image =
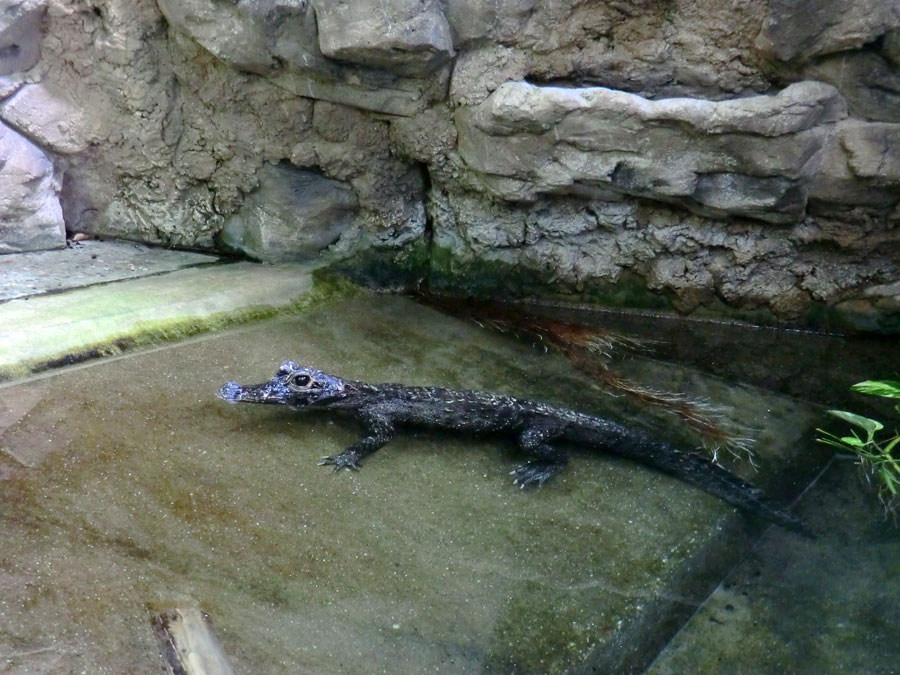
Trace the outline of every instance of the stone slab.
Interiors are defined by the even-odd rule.
[[[36,669],[52,657],[57,672],[152,672],[161,666],[148,615],[170,607],[197,607],[210,614],[235,673],[537,673],[638,671],[717,584],[756,530],[732,509],[696,489],[625,460],[577,451],[566,471],[539,490],[519,490],[508,473],[521,460],[507,443],[428,433],[403,433],[352,473],[316,466],[319,456],[338,452],[360,436],[357,423],[269,406],[229,405],[214,396],[224,381],[260,382],[288,357],[350,378],[493,390],[545,400],[641,425],[651,419],[646,410],[601,392],[560,357],[395,297],[366,295],[319,305],[302,313],[174,346],[57,372],[0,390],[33,405],[0,436],[0,585],[8,601],[0,614],[0,654],[13,655],[13,668]],[[761,428],[758,474],[746,465],[735,469],[767,486],[795,464],[818,414],[797,401],[648,362],[629,372],[643,386],[672,389],[728,407],[727,418],[740,426]],[[679,423],[654,423],[655,433],[671,437]],[[190,281],[200,269],[163,276]],[[222,289],[237,282],[221,277]]]
[[[310,266],[284,264],[276,266],[236,263],[236,264],[184,269],[165,274],[76,289],[63,293],[16,299],[0,304],[0,380],[23,375],[31,371],[101,355],[117,353],[126,348],[189,336],[236,323],[273,315],[308,300],[313,287]]]
[[[163,249],[132,242],[86,240],[69,244],[64,250],[43,251],[0,256],[0,302],[19,297],[24,297],[124,279],[154,275],[194,266],[211,264],[220,261],[218,257],[191,252]]]

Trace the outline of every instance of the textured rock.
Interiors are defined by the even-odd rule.
[[[41,20],[46,8],[47,0],[1,0],[0,5],[0,76],[29,69],[36,64],[40,57]]]
[[[571,89],[535,86],[520,82],[503,84],[480,105],[457,112],[460,156],[472,169],[482,174],[490,193],[508,200],[532,199],[539,193],[580,193],[606,197],[619,193],[678,203],[697,212],[718,216],[741,215],[774,222],[796,221],[804,214],[809,181],[817,167],[818,156],[830,136],[833,123],[845,115],[843,103],[833,87],[810,81],[789,86],[778,95],[721,102],[687,99],[651,101],[635,95],[602,88]]]
[[[34,140],[42,146],[64,154],[70,154],[82,151],[96,138],[92,120],[65,90],[51,82],[22,85],[14,95],[0,103],[0,117],[8,124]]]
[[[850,299],[844,300],[837,304],[836,308],[846,322],[857,330],[898,334],[900,330],[900,281],[892,283],[875,285],[867,287]]]
[[[272,261],[309,260],[334,243],[351,225],[358,211],[358,200],[348,184],[329,179],[314,171],[296,169],[287,164],[265,166],[259,173],[260,188],[246,198],[240,210],[226,221],[219,240],[226,248],[239,251],[259,260]]]
[[[724,222],[650,205],[571,198],[546,199],[533,204],[499,204],[481,195],[438,191],[432,195],[434,243],[452,257],[453,263],[439,274],[461,275],[454,281],[476,292],[514,291],[516,275],[549,281],[556,293],[631,305],[674,308],[686,314],[723,301],[740,315],[758,320],[773,316],[802,323],[815,303],[858,295],[871,275],[885,279],[897,278],[900,231],[887,234],[861,219],[855,232],[842,231],[836,222],[808,220],[788,227],[743,221]],[[497,269],[493,279],[466,278],[467,269]],[[498,288],[478,287],[477,283],[499,284]]]
[[[399,74],[410,75],[426,75],[447,62],[454,53],[449,27],[437,0],[393,0],[387,3],[380,0],[326,0],[315,4],[318,23],[320,48],[327,57],[364,66],[385,68]]]
[[[0,76],[0,100],[4,99],[13,94],[25,83],[25,76],[21,73],[5,76]]]
[[[354,243],[399,246],[421,238],[425,233],[424,186],[421,169],[396,157],[391,145],[388,123],[373,118],[358,110],[318,100],[314,105],[312,152],[315,166],[320,167],[328,176],[349,183],[360,200],[361,212],[358,222],[362,229],[355,235],[342,238],[342,245],[350,245]]]
[[[900,187],[900,124],[878,123],[868,123],[853,121],[842,125],[839,138],[848,155],[848,164],[855,175],[861,178],[871,179],[876,184],[896,187]]]
[[[882,55],[896,68],[900,68],[900,28],[893,28],[885,33],[882,39],[881,50]]]
[[[724,98],[724,92],[764,91],[768,86],[752,47],[766,9],[763,2],[745,2],[737,12],[732,5],[711,0],[670,3],[643,0],[609,3],[590,3],[567,0],[559,2],[536,2],[532,0],[504,0],[496,2],[465,1],[446,3],[446,14],[458,40],[461,59],[467,59],[469,72],[483,71],[485,80],[524,79],[544,83],[564,83],[571,86],[599,85],[652,97],[685,95]],[[499,50],[508,51],[510,60],[523,64],[523,72],[505,77],[489,68]],[[457,79],[460,85],[476,88],[479,83]]]
[[[410,115],[422,109],[430,99],[442,95],[446,75],[421,80],[418,76],[431,76],[433,70],[447,59],[451,49],[445,21],[446,49],[431,52],[428,44],[419,44],[413,36],[424,35],[429,27],[436,29],[443,17],[436,5],[417,15],[418,4],[400,9],[408,21],[399,16],[389,21],[382,11],[367,7],[351,12],[336,12],[328,2],[315,12],[308,0],[283,0],[272,2],[226,4],[205,0],[160,0],[159,6],[170,25],[190,36],[216,57],[237,68],[266,76],[295,95],[324,100],[395,115]],[[369,42],[352,45],[346,40],[361,38],[367,21],[379,18],[394,27],[382,26],[386,32],[369,33]],[[319,42],[334,50],[346,62],[337,62],[323,55]],[[320,30],[330,31],[324,38],[319,35]],[[355,22],[355,31],[347,24]]]
[[[170,25],[183,29],[208,51],[227,63],[252,72],[265,73],[275,66],[264,25],[266,14],[260,5],[266,8],[273,3],[223,3],[210,0],[158,0],[157,5]]]
[[[260,211],[260,197],[289,204],[271,172],[294,175],[297,170],[348,186],[358,202],[353,216],[339,209],[341,225],[313,227],[306,240],[282,241],[307,255],[325,245],[329,256],[344,256],[369,247],[425,251],[430,238],[474,263],[508,262],[533,272],[550,288],[635,281],[684,310],[723,306],[790,319],[816,303],[867,302],[862,291],[895,281],[900,184],[897,166],[900,42],[896,1],[857,0],[808,3],[797,0],[588,2],[519,0],[395,0],[327,3],[314,0],[160,0],[156,2],[49,0],[39,24],[40,1],[22,0],[0,18],[0,44],[40,45],[40,59],[31,69],[0,76],[0,117],[57,159],[62,175],[61,203],[69,229],[192,248],[216,248],[224,227]]]
[[[893,65],[882,55],[869,51],[844,52],[819,59],[803,68],[802,72],[807,78],[826,82],[836,87],[847,102],[850,116],[866,120],[892,122],[900,122],[900,69]]]
[[[61,201],[72,230],[194,248],[210,248],[224,218],[238,207],[243,193],[256,187],[255,170],[274,153],[280,159],[287,130],[303,124],[303,106],[289,106],[284,99],[292,98],[263,81],[245,76],[217,61],[175,31],[168,35],[157,8],[141,5],[142,13],[135,14],[133,6],[113,6],[105,14],[89,13],[77,17],[55,6],[49,8],[52,26],[44,45],[45,78],[67,89],[93,92],[89,107],[101,133],[96,145],[69,158]],[[105,38],[109,43],[98,59],[93,46]]]
[[[768,12],[757,42],[757,48],[766,54],[782,61],[804,61],[816,56],[854,49],[871,42],[889,30],[900,26],[900,4],[895,0],[819,0],[813,3],[806,0],[768,0]]]
[[[499,41],[512,41],[526,30],[530,18],[535,12],[539,4],[537,0],[501,0],[497,2],[484,2],[480,0],[457,0],[446,3],[446,15],[460,41],[465,44],[476,41],[484,41],[487,37]]]
[[[0,124],[0,253],[60,248],[65,246],[65,228],[58,198],[59,177],[48,157],[35,145],[5,125]]]
[[[834,139],[826,151],[822,165],[811,188],[810,200],[834,204],[888,208],[900,202],[900,124],[846,120],[837,125]]]

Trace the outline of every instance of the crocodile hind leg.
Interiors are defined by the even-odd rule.
[[[373,413],[364,415],[363,420],[368,434],[350,446],[346,451],[334,456],[323,456],[318,465],[333,465],[335,472],[345,469],[350,470],[358,470],[362,459],[378,450],[391,440],[396,433],[395,428],[390,418],[384,415]]]
[[[529,427],[522,431],[517,438],[517,443],[523,452],[534,459],[514,469],[510,474],[515,476],[514,483],[523,488],[527,485],[535,485],[540,486],[564,468],[568,462],[568,457],[564,452],[553,446],[548,442],[559,435],[558,431],[550,427]]]

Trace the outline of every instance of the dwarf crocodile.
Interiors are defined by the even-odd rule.
[[[327,410],[346,413],[358,419],[365,427],[366,435],[339,454],[322,458],[321,464],[331,465],[336,469],[358,469],[362,459],[380,449],[394,437],[398,426],[406,425],[476,434],[499,434],[514,438],[521,451],[532,460],[511,472],[519,486],[541,485],[561,470],[568,462],[567,454],[555,442],[562,441],[609,452],[640,462],[692,484],[726,502],[762,518],[793,530],[805,531],[799,519],[770,500],[760,489],[698,454],[683,451],[669,444],[610,420],[542,403],[489,392],[387,384],[373,384],[345,379],[286,360],[268,383],[245,386],[229,381],[217,393],[218,397],[233,403],[243,402],[286,405],[295,409]]]

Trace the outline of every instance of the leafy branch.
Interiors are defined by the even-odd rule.
[[[887,510],[894,512],[900,507],[900,458],[894,452],[900,445],[900,434],[896,430],[891,438],[883,438],[884,423],[852,412],[830,409],[828,413],[852,425],[850,435],[839,436],[818,428],[820,435],[818,441],[844,451],[848,450],[855,454],[867,478],[876,483],[879,497]],[[900,399],[900,381],[890,380],[866,381],[854,385],[850,388],[856,392],[891,399]],[[900,402],[894,408],[900,415]]]

